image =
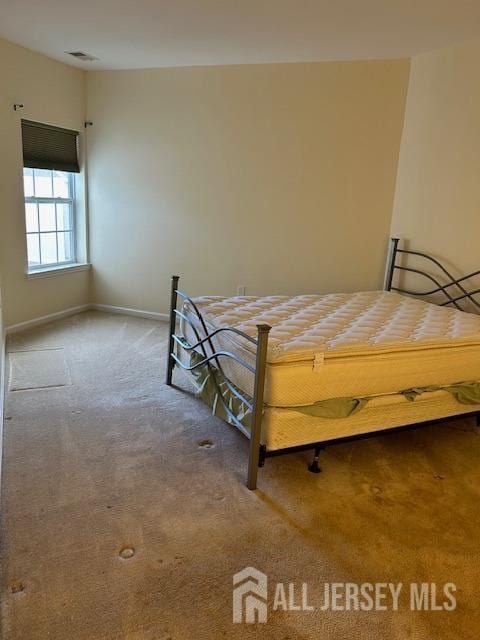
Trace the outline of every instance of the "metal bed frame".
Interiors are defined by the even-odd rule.
[[[314,450],[313,462],[307,468],[313,473],[320,473],[319,454],[326,446],[368,438],[396,431],[408,430],[458,417],[458,415],[447,418],[348,436],[279,449],[269,450],[261,441],[263,406],[268,338],[271,327],[265,324],[258,324],[256,339],[234,327],[223,327],[210,332],[197,306],[189,296],[178,288],[179,276],[174,275],[171,280],[171,287],[166,384],[171,386],[173,370],[176,365],[187,371],[192,371],[206,364],[211,371],[213,366],[221,373],[230,392],[248,407],[252,415],[250,429],[246,428],[233,413],[225,402],[215,375],[211,375],[228,419],[250,442],[246,485],[251,491],[257,488],[258,468],[264,466],[266,458],[299,451]],[[427,298],[441,293],[446,299],[439,306],[451,305],[461,310],[460,302],[468,300],[480,310],[480,302],[474,297],[480,293],[479,288],[468,291],[465,285],[468,279],[480,275],[480,269],[456,279],[439,260],[423,252],[398,248],[399,238],[391,238],[387,259],[384,283],[384,291],[394,291],[411,296]],[[234,353],[223,350],[217,351],[212,341],[213,337],[224,332],[234,333],[257,347],[255,367]],[[226,358],[232,359],[251,372],[254,376],[253,399],[250,399],[229,381],[222,368],[222,361]],[[425,291],[415,291],[393,284],[396,271],[413,273],[429,280],[436,286]],[[424,270],[399,264],[398,256],[415,256],[434,266],[441,274],[437,277]],[[188,366],[176,354],[175,346],[187,352],[201,350],[202,360]],[[196,340],[196,344],[189,344],[182,335],[177,334],[177,318],[187,322],[192,330]],[[196,327],[187,315],[177,308],[179,298],[190,305],[193,310],[204,335],[200,335]],[[475,411],[460,414],[465,416],[474,415],[480,424],[480,414]],[[447,282],[443,285],[438,277],[448,278]],[[458,293],[452,293],[452,288],[456,288]]]

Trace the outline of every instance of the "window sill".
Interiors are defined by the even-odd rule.
[[[48,268],[39,269],[30,271],[26,273],[27,278],[32,279],[50,277],[67,273],[81,271],[85,271],[91,268],[91,263],[74,263],[70,264],[61,266],[55,266]]]

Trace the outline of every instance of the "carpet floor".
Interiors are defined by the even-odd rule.
[[[210,410],[190,394],[163,384],[167,326],[153,321],[98,312],[88,312],[8,337],[10,388],[7,392],[4,432],[1,525],[2,581],[2,627],[4,640],[167,640],[255,638],[345,640],[425,640],[476,639],[480,636],[480,611],[477,602],[480,579],[480,432],[471,418],[328,448],[322,455],[323,474],[307,473],[310,452],[270,459],[259,474],[259,490],[250,493],[244,485],[248,443],[237,431],[211,416]],[[325,583],[403,583],[398,610],[321,610]],[[268,575],[268,620],[267,624],[232,624],[232,575],[246,567],[254,567]],[[457,605],[454,611],[411,611],[408,595],[411,583],[436,583],[440,603],[444,583],[455,583]],[[312,611],[286,610],[276,584],[292,583],[292,602],[299,606],[304,582]],[[177,371],[175,379],[180,386],[185,384]]]

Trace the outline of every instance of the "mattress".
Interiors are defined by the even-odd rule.
[[[391,292],[372,291],[346,294],[252,297],[201,297],[193,299],[210,332],[221,327],[235,327],[255,338],[257,324],[271,324],[269,341],[264,402],[271,407],[286,407],[311,404],[320,400],[336,397],[362,397],[396,393],[409,388],[480,380],[480,316],[437,305]],[[253,366],[255,361],[255,346],[236,334],[222,332],[213,338],[214,349],[234,352]],[[236,386],[251,395],[253,391],[253,374],[230,359],[224,358],[221,362],[226,375]],[[183,311],[201,338],[204,332],[192,306],[187,301]],[[196,342],[196,335],[189,322],[182,321],[182,332],[190,343]]]
[[[438,391],[426,394],[412,403],[402,395],[382,396],[371,400],[365,408],[353,416],[342,418],[317,418],[304,415],[290,408],[266,407],[262,423],[262,433],[261,442],[265,444],[269,451],[308,444],[314,442],[326,442],[340,438],[359,435],[387,429],[452,417],[464,413],[472,413],[480,410],[480,404],[467,406],[459,404],[447,391]]]

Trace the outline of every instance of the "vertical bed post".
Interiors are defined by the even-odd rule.
[[[393,277],[396,264],[396,258],[399,238],[394,238],[390,238],[390,242],[386,265],[385,275],[384,282],[384,291],[390,291],[392,286]]]
[[[268,341],[268,337],[271,327],[265,324],[257,325],[257,345],[253,405],[251,429],[248,468],[247,485],[248,489],[253,490],[257,488],[257,481],[258,469],[260,461],[260,446],[263,411],[263,402],[265,378]]]
[[[177,287],[178,289],[179,276],[173,275],[171,281],[170,313],[169,326],[168,352],[167,359],[166,384],[171,386],[172,382],[172,374],[175,362],[172,357],[172,353],[174,349],[174,342],[173,335],[175,334],[176,320],[176,315],[175,311],[177,306]]]

